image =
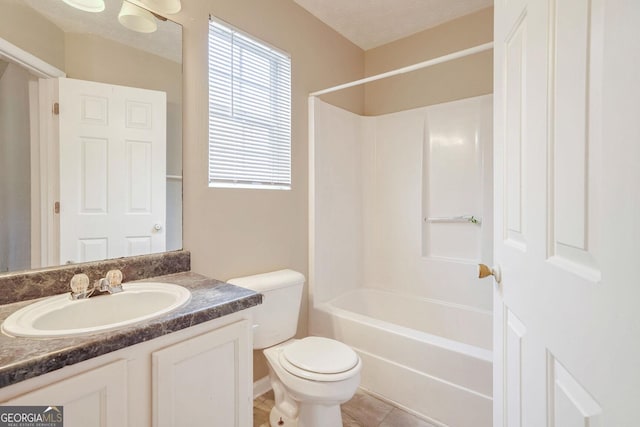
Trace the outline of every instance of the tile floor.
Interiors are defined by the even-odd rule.
[[[350,401],[342,405],[342,414],[344,427],[437,427],[432,424],[418,418],[370,395],[364,392],[359,390]],[[254,423],[254,427],[269,427],[269,412],[274,404],[273,396],[273,392],[271,391],[254,399]]]

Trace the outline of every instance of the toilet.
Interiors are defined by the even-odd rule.
[[[342,427],[340,405],[351,399],[359,386],[362,363],[356,352],[348,346],[338,341],[322,337],[308,337],[301,339],[292,339],[296,332],[305,276],[295,271],[286,269],[278,271],[227,280],[232,284],[251,289],[263,295],[263,303],[254,309],[254,349],[263,351],[269,366],[269,380],[274,391],[275,405],[270,414],[271,427]]]

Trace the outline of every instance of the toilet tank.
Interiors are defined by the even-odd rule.
[[[263,294],[262,303],[254,308],[254,349],[263,349],[285,341],[293,337],[296,333],[301,303],[303,286],[305,279],[304,275],[293,270],[286,269],[277,271],[227,280],[228,283],[247,288]]]

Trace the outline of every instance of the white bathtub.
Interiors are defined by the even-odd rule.
[[[371,289],[357,289],[316,307],[312,312],[311,333],[334,338],[348,344],[358,352],[363,361],[362,384],[363,388],[438,425],[454,427],[490,427],[492,423],[492,317],[491,312],[412,296]]]

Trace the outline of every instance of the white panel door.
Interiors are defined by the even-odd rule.
[[[495,262],[502,267],[502,283],[494,289],[494,427],[634,427],[639,425],[640,357],[640,282],[634,271],[640,255],[640,91],[640,57],[636,43],[640,40],[640,2],[620,0],[500,0],[495,3],[494,99],[495,235]]]
[[[165,251],[166,182],[166,94],[162,92],[63,78],[59,78],[60,183],[60,263],[93,261],[102,259],[160,252]]]

